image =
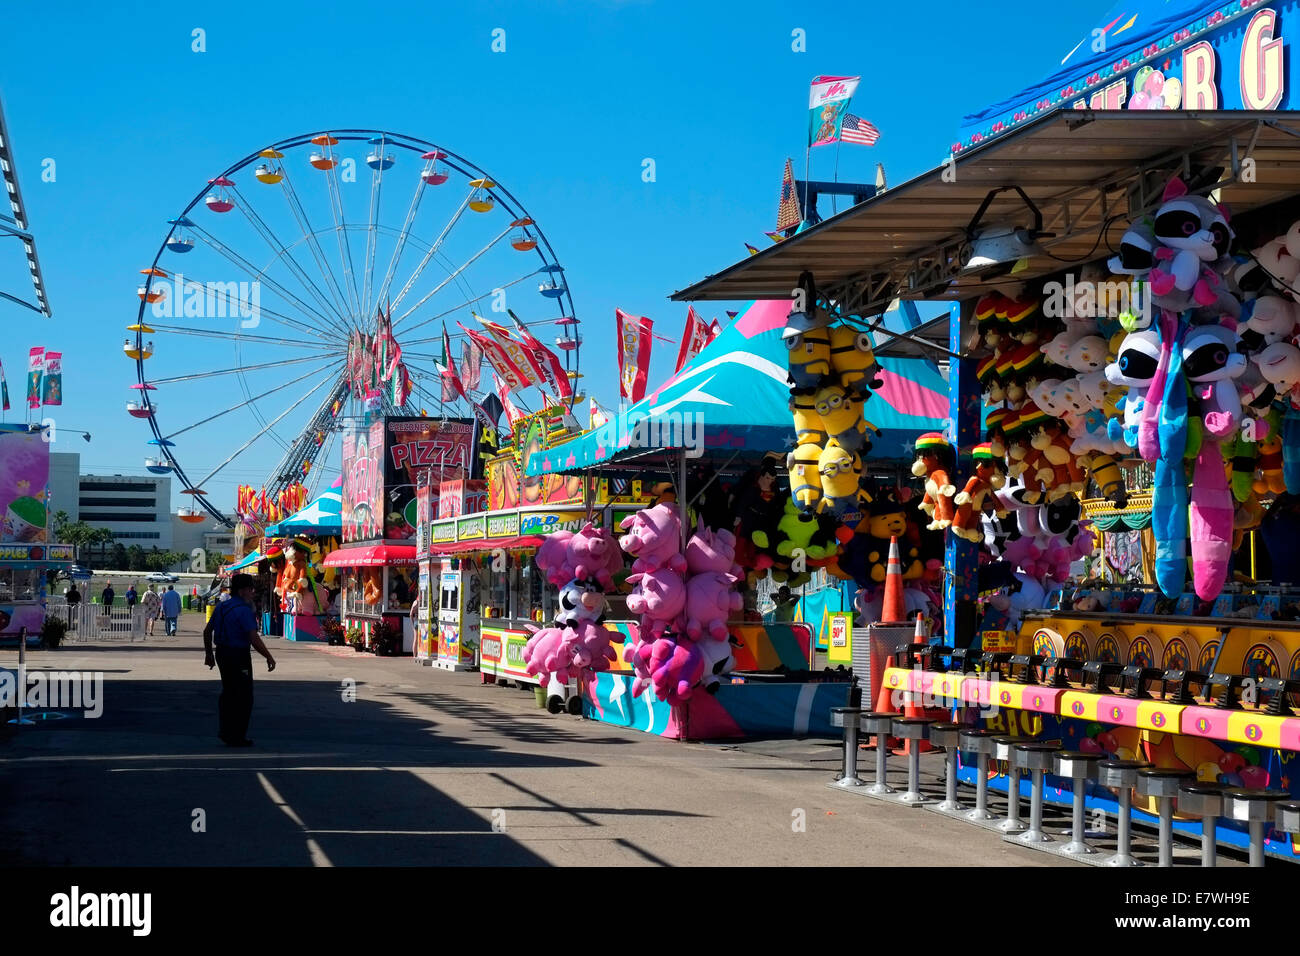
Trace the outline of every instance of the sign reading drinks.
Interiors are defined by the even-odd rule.
[[[1033,101],[1014,106],[953,145],[954,154],[1002,134],[1030,119],[1057,108],[1109,110],[1291,110],[1300,107],[1300,98],[1294,98],[1286,80],[1300,67],[1291,41],[1300,31],[1300,12],[1293,3],[1236,1],[1219,6],[1207,5],[1203,15],[1140,47],[1125,46],[1120,33],[1106,49],[1109,57],[1103,64]]]

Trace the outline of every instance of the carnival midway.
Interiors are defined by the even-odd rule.
[[[0,218],[16,277],[2,288],[13,393],[0,370],[5,420],[0,427],[0,767],[14,770],[0,858],[17,865],[871,864],[1125,869],[1101,914],[1153,913],[1173,928],[1249,926],[1247,870],[1300,863],[1300,110],[1294,89],[1300,20],[1294,0],[1140,0],[1115,7],[1037,83],[1008,57],[992,95],[1020,90],[964,118],[933,109],[926,123],[955,130],[942,160],[892,183],[887,79],[835,60],[794,92],[757,80],[785,144],[769,175],[711,181],[713,201],[772,210],[766,235],[732,235],[720,216],[680,224],[728,243],[735,261],[682,252],[690,272],[653,277],[659,299],[588,308],[583,287],[602,278],[565,262],[577,214],[517,170],[515,148],[448,114],[436,128],[314,127],[258,139],[233,127],[165,160],[184,188],[150,193],[151,240],[112,239],[138,263],[98,308],[110,345],[68,328],[54,309],[74,270],[39,259],[59,199],[43,188],[37,113],[8,97],[0,123],[0,161],[12,209]],[[25,816],[29,795],[71,816],[68,800],[113,807],[86,855]],[[213,836],[155,851],[128,816],[164,821],[174,793],[189,838],[245,806],[252,840]],[[109,404],[122,437],[96,442],[76,417]],[[1159,871],[1232,868],[1232,883],[1162,884]],[[592,183],[582,228],[615,230]],[[1036,42],[1027,6],[1002,43]],[[93,354],[98,384],[78,385]]]

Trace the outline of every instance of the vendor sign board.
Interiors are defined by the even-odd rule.
[[[983,112],[952,148],[956,154],[1006,132],[1043,113],[1061,108],[1109,110],[1292,110],[1300,108],[1300,100],[1289,81],[1297,76],[1296,40],[1300,40],[1300,9],[1292,2],[1255,3],[1235,1],[1220,5],[1206,4],[1197,15],[1167,20],[1156,33],[1135,29],[1128,35],[1140,38],[1134,45],[1122,33],[1101,31],[1104,46],[1091,48],[1103,56],[1084,60],[1077,75],[1057,74],[1059,85],[1035,87],[1025,102],[1010,101]]]
[[[428,471],[430,484],[441,498],[441,481],[464,479],[472,466],[475,443],[475,422],[471,419],[450,419],[393,416],[384,419],[384,494],[383,537],[387,540],[402,540],[414,537],[416,524],[415,501],[416,479],[421,472]]]
[[[342,530],[344,543],[375,539],[383,536],[383,452],[384,434],[383,421],[366,422],[362,419],[355,419],[345,423],[343,434]]]
[[[0,542],[41,543],[49,540],[47,507],[50,445],[41,432],[3,431],[0,435]]]
[[[480,645],[480,669],[482,673],[527,683],[539,683],[538,676],[527,674],[523,651],[531,634],[526,631],[513,630],[493,625],[484,625],[481,630]]]
[[[447,518],[487,511],[487,481],[472,479],[455,479],[442,482],[439,489],[437,518]]]

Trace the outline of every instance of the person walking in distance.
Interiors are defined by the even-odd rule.
[[[115,592],[112,586],[111,580],[109,580],[102,591],[101,596],[101,604],[107,607],[112,607],[115,597]]]
[[[131,583],[125,593],[125,598],[126,606],[129,613],[138,602],[138,594],[134,583]]]
[[[151,584],[141,598],[141,603],[144,611],[146,626],[146,637],[153,636],[156,622],[161,613],[161,598]]]
[[[167,591],[161,595],[161,609],[165,624],[165,636],[175,636],[177,632],[177,620],[181,610],[182,602],[180,594],[174,590],[174,586],[169,584]]]
[[[232,580],[230,599],[218,604],[204,630],[205,664],[210,668],[218,666],[223,687],[219,700],[219,738],[230,747],[252,746],[252,742],[246,735],[253,702],[253,682],[251,650],[255,650],[267,660],[268,673],[275,670],[276,663],[258,633],[256,618],[251,605],[255,581],[249,574],[236,574]]]

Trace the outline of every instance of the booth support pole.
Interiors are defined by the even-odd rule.
[[[957,453],[958,475],[969,470],[970,450],[978,442],[981,432],[981,390],[975,376],[976,362],[965,354],[964,345],[973,329],[974,301],[951,304],[949,320],[949,352],[962,357],[952,359],[949,368],[949,437]],[[954,647],[968,647],[974,639],[976,611],[978,546],[949,532],[945,545],[943,606],[945,642]]]
[[[687,542],[690,533],[689,520],[689,503],[686,488],[687,459],[688,449],[683,445],[681,452],[679,472],[679,482],[677,487],[680,512],[682,553],[685,554]]]

